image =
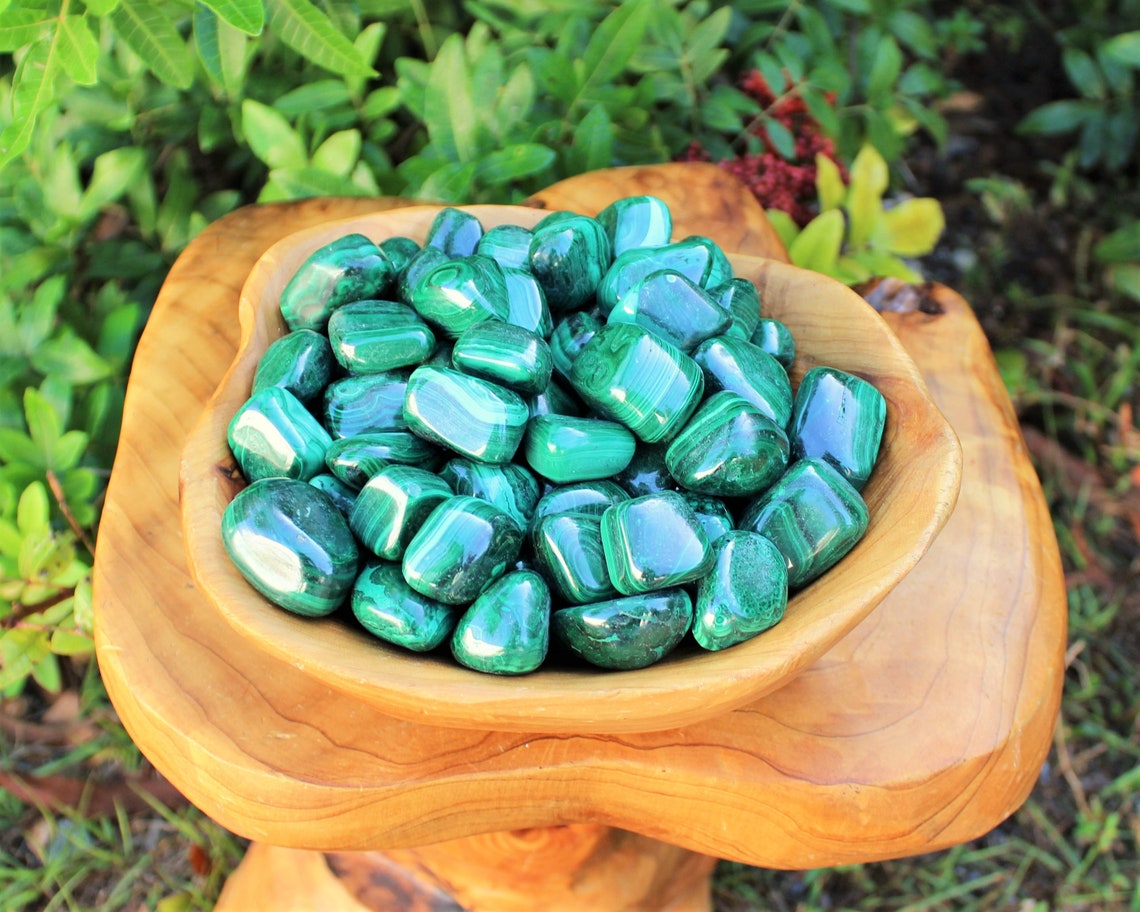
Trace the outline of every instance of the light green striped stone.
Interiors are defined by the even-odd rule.
[[[369,633],[385,641],[416,652],[428,652],[448,640],[459,614],[452,608],[417,592],[408,585],[402,575],[399,564],[373,559],[367,563],[356,582],[351,595],[351,606],[354,617]]]
[[[368,300],[351,303],[335,311],[329,319],[328,335],[336,360],[350,373],[376,373],[419,364],[430,357],[436,346],[436,338],[428,325],[407,304],[391,301]]]
[[[262,478],[283,477],[306,481],[325,469],[325,452],[332,443],[332,438],[296,397],[281,387],[270,386],[251,396],[237,411],[228,425],[227,438],[230,448],[247,480],[252,482]]]
[[[636,440],[630,431],[617,422],[560,415],[545,415],[532,418],[529,423],[523,446],[526,462],[535,472],[551,481],[560,484],[609,478],[625,469],[634,455]]]
[[[541,575],[529,570],[508,572],[484,589],[459,620],[451,640],[452,655],[464,666],[480,672],[503,675],[522,675],[536,670],[545,661],[550,639],[551,597],[549,587]]]
[[[487,321],[469,328],[457,339],[452,351],[452,364],[457,370],[509,387],[524,395],[533,395],[545,390],[550,381],[554,363],[548,343],[534,332],[505,322]]]

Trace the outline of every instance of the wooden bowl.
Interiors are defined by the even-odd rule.
[[[871,612],[923,555],[953,510],[961,479],[961,451],[954,432],[930,399],[919,371],[880,317],[855,292],[828,278],[775,261],[730,254],[736,275],[753,280],[762,295],[764,313],[789,325],[798,346],[792,386],[814,365],[831,365],[870,380],[887,399],[887,421],[878,464],[863,493],[871,515],[865,538],[836,567],[792,597],[782,622],[752,640],[720,652],[704,652],[689,640],[663,661],[643,670],[616,672],[551,663],[524,677],[498,677],[467,670],[453,661],[445,647],[427,656],[408,652],[374,639],[346,618],[302,619],[272,605],[247,583],[229,559],[219,535],[223,510],[244,483],[225,439],[229,420],[248,396],[257,361],[270,343],[286,331],[277,307],[281,290],[312,251],[346,234],[361,233],[377,241],[400,234],[422,241],[440,206],[418,206],[333,222],[289,236],[264,254],[250,274],[240,298],[241,341],[234,360],[186,441],[179,475],[182,522],[190,570],[208,605],[222,615],[248,648],[267,651],[350,697],[396,718],[451,728],[560,733],[610,733],[665,730],[722,714],[781,686],[821,655]],[[535,225],[546,213],[525,207],[469,206],[486,228],[501,224]]]

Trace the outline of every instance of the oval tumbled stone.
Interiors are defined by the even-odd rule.
[[[440,477],[450,485],[456,494],[472,496],[489,502],[513,517],[523,529],[527,529],[540,496],[540,489],[537,481],[527,469],[514,463],[489,464],[461,458],[448,460],[440,472]]]
[[[319,396],[331,379],[336,362],[327,337],[323,334],[310,329],[298,329],[272,342],[259,360],[252,384],[252,394],[270,386],[282,386],[303,402],[307,402]]]
[[[597,219],[607,233],[611,241],[614,257],[629,249],[652,247],[657,247],[668,243],[672,233],[672,216],[667,204],[659,198],[651,195],[639,195],[616,200],[599,212]]]
[[[463,665],[479,672],[504,675],[519,675],[535,671],[546,658],[550,637],[551,596],[547,584],[541,575],[528,569],[506,573],[482,591],[461,617],[451,638],[452,655]]]
[[[475,324],[490,319],[506,320],[509,315],[509,301],[504,275],[498,263],[488,257],[473,254],[463,258],[445,261],[423,276],[412,291],[410,303],[422,318],[453,339]]]
[[[529,252],[530,270],[543,288],[550,310],[556,313],[580,308],[592,299],[599,282],[610,266],[612,250],[608,236],[595,218],[568,213],[552,213],[535,226]]]
[[[691,626],[693,614],[691,599],[684,589],[672,588],[648,594],[631,596],[560,609],[553,614],[552,625],[554,634],[576,654],[591,664],[611,670],[631,670],[647,667],[662,659],[680,643]]]
[[[482,225],[477,217],[466,211],[452,207],[446,207],[438,212],[429,228],[423,246],[439,249],[450,257],[465,257],[475,252],[484,232]]]
[[[282,291],[280,305],[282,316],[291,330],[305,328],[323,331],[333,310],[350,302],[381,297],[395,276],[393,266],[376,244],[362,234],[348,234],[315,251],[299,268]]]
[[[475,252],[493,258],[504,270],[515,269],[529,270],[529,248],[534,235],[531,230],[522,226],[503,224],[488,229],[479,240]]]
[[[445,480],[429,471],[411,466],[390,465],[380,471],[367,482],[357,496],[349,520],[350,527],[364,545],[379,557],[393,561],[400,559],[408,543],[426,518],[439,504],[454,494]]]
[[[692,356],[704,373],[706,392],[710,393],[720,390],[731,390],[750,402],[782,428],[787,428],[792,413],[793,397],[791,385],[786,370],[775,357],[743,339],[722,335],[705,340],[693,351]]]
[[[700,578],[711,568],[713,557],[708,539],[688,503],[677,492],[664,491],[620,502],[606,510],[602,516],[601,531],[606,563],[612,582],[619,592],[629,595],[675,586]]]
[[[524,454],[528,464],[535,472],[551,481],[560,484],[609,478],[625,469],[634,455],[636,440],[629,430],[618,422],[561,415],[542,415],[530,419],[524,441]]]
[[[775,319],[762,317],[759,321],[749,340],[752,344],[776,358],[786,370],[790,370],[794,362],[796,351],[794,338],[785,324]]]
[[[619,594],[610,579],[606,565],[601,535],[601,517],[578,513],[561,513],[545,517],[536,524],[532,537],[535,561],[560,597],[566,602],[581,604],[607,599]]]
[[[732,315],[702,289],[682,274],[667,269],[649,274],[630,289],[610,312],[607,319],[609,323],[624,322],[642,326],[686,352],[691,350],[706,339],[723,333],[732,323]]]
[[[254,481],[264,478],[283,477],[306,481],[325,469],[325,453],[332,442],[331,436],[296,397],[282,387],[270,386],[256,393],[241,406],[228,425],[227,438],[230,447],[247,480]]]
[[[429,358],[436,348],[436,337],[428,326],[409,305],[393,301],[365,300],[348,304],[335,311],[329,319],[328,335],[336,360],[350,373],[357,374],[381,372],[416,365]]]
[[[365,434],[404,430],[408,427],[402,411],[409,374],[405,371],[386,372],[345,377],[330,384],[325,390],[322,413],[324,425],[334,438],[350,437]]]
[[[550,381],[553,368],[552,354],[548,343],[536,333],[510,323],[497,321],[485,321],[466,330],[455,342],[451,358],[453,366],[462,372],[506,386],[524,395],[533,395],[545,390]]]
[[[351,607],[354,616],[364,629],[378,638],[413,651],[424,652],[434,649],[446,640],[453,630],[457,620],[457,612],[451,607],[422,595],[408,586],[402,575],[399,564],[383,561],[372,560],[365,565],[354,586],[351,597]]]
[[[721,537],[714,545],[714,564],[710,573],[699,581],[692,630],[695,640],[706,650],[719,650],[743,642],[770,628],[782,619],[787,604],[788,586],[787,566],[781,553],[771,541],[757,533],[736,529]]]

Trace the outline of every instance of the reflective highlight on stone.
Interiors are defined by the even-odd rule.
[[[553,365],[551,351],[546,341],[532,331],[505,322],[489,321],[476,325],[465,331],[456,341],[452,351],[452,364],[457,370],[509,387],[524,395],[533,395],[545,390],[550,381]]]
[[[749,280],[739,277],[733,277],[727,281],[708,290],[709,296],[731,314],[731,323],[725,334],[748,342],[758,326],[761,312],[761,300],[755,285]]]
[[[611,242],[614,257],[629,249],[662,246],[669,242],[672,232],[672,219],[670,210],[664,200],[648,195],[625,197],[606,206],[596,218],[605,230]]]
[[[411,261],[421,249],[421,245],[412,238],[404,236],[394,236],[381,241],[378,245],[380,249],[390,261],[395,272],[397,286]]]
[[[543,391],[531,397],[528,403],[531,417],[543,414],[554,414],[580,416],[584,414],[585,408],[578,398],[553,379]]]
[[[611,582],[606,565],[600,529],[601,516],[578,513],[561,513],[543,518],[535,527],[532,539],[535,561],[561,600],[575,604],[582,604],[610,598],[619,594]]]
[[[553,326],[553,320],[543,289],[532,274],[521,269],[504,269],[504,277],[508,300],[507,322],[534,332],[545,339],[550,336]]]
[[[613,480],[634,497],[642,496],[664,490],[676,490],[678,485],[669,472],[665,460],[666,444],[638,444],[633,457],[626,469],[616,474]]]
[[[444,479],[429,471],[411,466],[392,465],[382,469],[367,482],[358,495],[349,519],[349,526],[364,546],[380,557],[392,561],[399,560],[412,537],[430,513],[443,501],[453,496],[452,489]]]
[[[502,270],[493,259],[476,254],[464,258],[451,260],[436,267],[424,276],[412,292],[411,304],[424,320],[437,327],[448,337],[454,339],[471,326],[489,319],[507,320],[509,308],[506,284]]]
[[[333,313],[328,322],[328,336],[336,359],[348,372],[356,374],[381,372],[419,364],[430,356],[436,347],[436,338],[430,328],[407,304],[391,301],[368,300],[347,304]]]
[[[378,638],[413,651],[426,652],[436,648],[449,637],[456,623],[457,613],[454,609],[419,593],[408,586],[401,573],[399,564],[373,559],[367,563],[357,579],[351,595],[352,613],[364,629]]]
[[[395,274],[394,268],[375,243],[360,234],[348,234],[315,251],[300,267],[283,290],[280,303],[281,314],[291,330],[305,328],[322,331],[334,309],[353,301],[382,297]]]
[[[438,248],[450,257],[465,257],[474,253],[483,235],[483,227],[475,216],[465,211],[450,206],[441,210],[435,217],[427,233],[424,246]]]
[[[786,564],[780,551],[764,536],[749,531],[732,531],[714,544],[714,565],[710,573],[699,581],[692,630],[698,644],[707,650],[720,650],[748,640],[773,626],[783,618],[787,603],[788,581]]]
[[[403,408],[408,376],[406,371],[387,372],[346,377],[331,383],[325,391],[323,410],[323,424],[334,438],[349,437],[372,433],[407,429]]]
[[[619,592],[629,595],[675,586],[699,578],[711,568],[713,556],[710,544],[692,509],[678,492],[665,491],[621,502],[606,510],[602,517],[601,531],[606,562],[611,581]]]
[[[549,340],[553,361],[554,369],[565,378],[570,377],[574,361],[580,352],[601,327],[602,323],[592,314],[586,311],[577,311],[560,320],[555,326]]]
[[[692,623],[693,609],[689,594],[682,589],[674,588],[645,595],[638,595],[564,608],[553,613],[552,624],[555,635],[580,657],[593,665],[612,670],[632,670],[651,666],[674,650],[684,637]]]
[[[581,308],[591,300],[612,259],[612,250],[608,236],[596,219],[567,213],[554,213],[535,226],[529,251],[530,269],[543,288],[551,311],[555,313]]]
[[[529,270],[529,250],[533,235],[532,231],[522,226],[505,224],[492,227],[486,231],[480,239],[475,251],[493,259],[505,270],[512,269],[517,270],[522,269]]]
[[[486,464],[466,459],[456,458],[450,460],[441,470],[440,475],[451,487],[456,494],[471,496],[488,501],[514,518],[524,530],[528,528],[540,496],[540,489],[537,480],[523,467],[514,463]]]
[[[721,499],[691,491],[681,490],[679,492],[692,509],[705,534],[711,544],[715,544],[718,540],[734,528],[734,521],[728,508]]]
[[[795,359],[795,342],[790,330],[780,321],[768,318],[761,318],[750,339],[752,344],[776,358],[786,370],[790,370]]]
[[[326,494],[337,509],[347,520],[354,504],[358,489],[349,486],[335,476],[327,472],[315,475],[309,480],[309,484]]]
[[[463,665],[479,672],[504,675],[519,675],[535,671],[545,659],[549,647],[551,600],[549,588],[541,576],[531,570],[521,570],[508,573],[489,585],[476,599],[459,620],[451,640],[452,655]]]
[[[389,464],[413,465],[423,469],[434,471],[443,461],[445,452],[409,431],[388,431],[363,434],[334,441],[326,453],[326,464],[333,473],[345,483],[358,490],[374,475]]]
[[[782,428],[786,428],[791,416],[793,400],[792,388],[785,368],[772,356],[751,343],[735,337],[724,335],[709,339],[699,345],[692,355],[704,374],[706,391],[730,390],[743,397]]]
[[[248,482],[277,476],[305,481],[324,470],[324,454],[333,441],[329,434],[296,397],[281,387],[270,386],[251,396],[238,410],[229,423],[227,437],[230,448]]]
[[[533,516],[532,524],[536,526],[543,517],[568,513],[595,515],[600,517],[609,507],[630,499],[629,494],[612,481],[601,480],[559,486],[552,489],[543,495],[536,506]]]
[[[415,291],[426,276],[437,267],[453,259],[437,247],[424,247],[412,256],[405,268],[398,278],[398,296],[401,301],[408,304],[412,303]]]
[[[304,403],[316,398],[330,381],[336,362],[327,338],[324,334],[308,329],[300,329],[285,335],[270,344],[260,359],[252,382],[252,394],[271,386],[278,386],[287,390]]]
[[[544,415],[530,419],[524,441],[524,454],[527,462],[535,472],[551,481],[560,484],[609,478],[627,467],[634,454],[636,442],[631,432],[618,422],[561,415]]]
[[[223,512],[221,530],[222,542],[233,563],[250,584],[273,603],[296,614],[309,617],[328,615],[342,604],[351,589],[358,569],[359,550],[346,522],[324,493],[308,483],[292,479],[272,478],[258,481],[239,492]]]
[[[632,287],[609,313],[607,323],[631,323],[647,329],[684,351],[689,351],[706,339],[724,332],[731,323],[731,315],[699,287],[679,273],[671,270],[661,270],[650,274]]]
[[[681,273],[693,283],[705,288],[720,284],[732,277],[731,266],[719,248],[706,238],[695,236],[656,248],[639,248],[627,250],[615,258],[597,287],[597,303],[603,314],[607,315],[629,291],[649,274],[665,269]]]

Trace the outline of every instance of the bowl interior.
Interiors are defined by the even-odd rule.
[[[814,660],[865,617],[920,559],[952,511],[960,485],[961,459],[957,437],[929,397],[916,366],[877,314],[856,293],[829,278],[775,261],[729,254],[737,275],[753,280],[761,293],[764,314],[786,322],[797,342],[797,359],[791,374],[794,388],[805,371],[818,364],[836,367],[870,380],[887,399],[887,420],[878,465],[863,492],[871,520],[863,540],[833,569],[791,597],[783,621],[752,640],[720,652],[704,652],[690,642],[653,667],[621,673],[552,664],[521,678],[484,675],[458,666],[445,651],[421,656],[383,643],[341,618],[301,619],[268,603],[244,580],[227,556],[220,535],[221,515],[243,484],[225,438],[229,420],[248,396],[257,361],[270,343],[286,331],[278,311],[279,293],[313,250],[355,231],[377,240],[402,234],[422,241],[439,207],[425,205],[333,222],[289,236],[265,253],[250,274],[240,300],[241,341],[234,360],[186,441],[181,468],[181,509],[189,565],[209,608],[221,614],[249,646],[275,655],[342,692],[396,718],[449,727],[538,732],[595,733],[664,730],[720,714],[774,690]],[[526,207],[468,206],[487,228],[500,224],[534,225],[547,213]]]

